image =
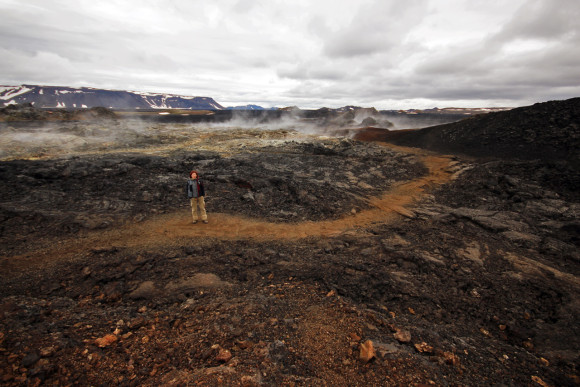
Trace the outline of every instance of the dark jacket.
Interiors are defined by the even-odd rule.
[[[194,180],[190,179],[187,180],[186,191],[188,198],[194,198],[198,197],[205,196],[205,192],[204,185],[201,179],[200,180],[199,178]]]

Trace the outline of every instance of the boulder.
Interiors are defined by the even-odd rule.
[[[153,281],[145,281],[140,284],[136,289],[129,294],[129,297],[133,299],[150,299],[154,297],[158,292],[155,285]]]
[[[226,281],[222,281],[217,275],[210,273],[198,273],[191,277],[181,279],[177,281],[171,282],[167,284],[166,289],[171,292],[180,291],[184,291],[202,288],[211,289],[215,289],[219,288],[228,287],[232,285]]]

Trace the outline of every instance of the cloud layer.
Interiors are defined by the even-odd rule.
[[[0,83],[9,85],[27,83],[51,85],[84,86],[209,96],[226,105],[254,103],[266,106],[337,107],[349,104],[372,106],[383,109],[440,106],[520,106],[542,101],[580,96],[580,9],[576,0],[516,0],[509,2],[494,0],[413,0],[403,3],[393,0],[364,0],[355,2],[343,0],[296,0],[289,2],[278,0],[218,0],[214,1],[178,0],[169,2],[156,0],[101,2],[81,0],[0,0]]]

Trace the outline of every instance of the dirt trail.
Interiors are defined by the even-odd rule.
[[[417,179],[397,184],[381,196],[369,199],[372,208],[334,220],[291,223],[277,223],[220,213],[209,213],[210,224],[192,224],[189,210],[184,209],[174,213],[159,216],[136,225],[126,225],[110,230],[89,232],[69,239],[59,240],[53,244],[22,255],[3,259],[2,266],[10,266],[10,270],[53,263],[67,259],[71,259],[93,249],[106,249],[114,247],[153,248],[171,245],[187,238],[245,239],[264,240],[289,240],[310,237],[330,237],[378,222],[385,223],[396,221],[402,216],[413,216],[409,207],[431,189],[452,179],[451,160],[449,156],[435,155],[414,149],[397,147],[398,150],[416,154],[429,170],[427,175]]]
[[[275,223],[223,214],[210,214],[210,224],[204,224],[192,225],[188,214],[174,214],[164,219],[159,219],[143,225],[144,230],[148,235],[148,240],[163,235],[162,239],[184,237],[210,237],[222,239],[237,239],[248,238],[260,240],[269,240],[298,239],[311,236],[318,237],[326,237],[335,236],[358,227],[363,227],[375,222],[385,223],[397,219],[401,216],[412,216],[412,212],[407,207],[411,205],[432,187],[445,183],[451,178],[448,168],[450,161],[448,157],[442,156],[425,156],[420,160],[425,163],[429,169],[429,174],[421,178],[396,185],[380,197],[376,197],[369,200],[372,208],[334,220],[320,221],[308,221],[296,223]]]

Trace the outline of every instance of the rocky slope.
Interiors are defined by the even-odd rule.
[[[503,158],[565,160],[576,163],[580,162],[580,97],[563,101],[552,101],[502,112],[497,112],[479,115],[453,123],[414,131],[384,132],[381,139],[402,145],[416,146],[441,152],[459,153],[477,157],[499,157]]]
[[[10,105],[0,109],[0,122],[9,122],[30,121],[34,122],[55,121],[82,121],[93,120],[116,119],[117,115],[109,109],[98,107],[80,110],[67,110],[63,109],[47,110],[43,110],[35,108],[29,103],[24,104]]]

